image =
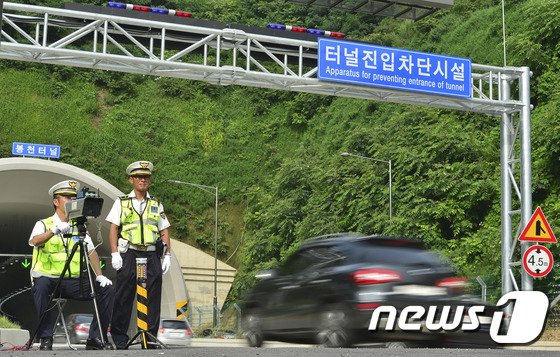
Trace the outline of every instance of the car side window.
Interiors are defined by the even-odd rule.
[[[300,273],[306,270],[312,270],[324,267],[336,266],[336,265],[341,264],[341,262],[345,257],[341,252],[332,247],[316,247],[310,248],[298,252],[288,259],[280,270],[281,275],[292,275]]]
[[[345,258],[345,255],[335,247],[318,247],[311,252],[309,252],[313,254],[315,262],[314,267],[317,268],[322,268],[335,266],[340,265]]]
[[[306,269],[311,263],[308,255],[305,251],[301,251],[296,253],[287,260],[280,270],[281,275],[291,275],[296,274]]]

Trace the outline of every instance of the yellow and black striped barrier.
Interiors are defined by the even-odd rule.
[[[148,344],[153,345],[157,345],[156,348],[168,348],[165,344],[158,340],[157,337],[152,334],[148,331],[148,302],[147,279],[147,258],[136,258],[137,280],[137,332],[129,341],[126,347],[128,347],[133,344],[138,344],[137,339],[139,337],[142,350],[143,349],[148,349]]]
[[[137,327],[140,334],[141,342],[142,349],[147,349],[147,343],[146,332],[148,329],[148,295],[146,287],[147,285],[147,258],[136,258],[137,278]]]

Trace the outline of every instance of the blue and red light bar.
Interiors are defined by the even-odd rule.
[[[346,38],[344,33],[328,31],[324,30],[316,29],[308,29],[303,27],[299,27],[287,25],[279,24],[271,24],[273,23],[267,25],[268,28],[273,29],[288,31],[297,32],[305,32],[316,35],[329,37],[340,38]]]
[[[285,30],[286,31],[299,32],[304,33],[302,32],[307,32],[307,29],[303,27],[299,27],[287,25],[277,24],[268,24],[267,27],[273,29]]]
[[[138,5],[115,2],[108,2],[107,6],[109,7],[142,12],[149,12],[158,14],[174,16],[183,17],[192,17],[192,14],[189,12],[179,10],[175,10],[159,8],[154,8],[147,6]]]

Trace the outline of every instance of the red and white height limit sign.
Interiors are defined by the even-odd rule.
[[[543,277],[547,275],[552,269],[554,262],[553,257],[550,251],[546,247],[539,245],[535,245],[528,248],[525,252],[523,258],[523,265],[526,272],[530,275],[534,277]]]
[[[528,248],[523,255],[523,267],[528,274],[534,277],[544,277],[552,270],[554,263],[553,257],[549,249],[541,245],[535,245]],[[520,241],[526,241],[544,243],[556,243],[557,240],[541,208],[538,206],[518,239]]]

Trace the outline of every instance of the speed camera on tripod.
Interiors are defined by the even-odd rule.
[[[77,195],[76,199],[69,202],[65,203],[65,208],[68,219],[91,218],[98,217],[101,213],[103,202],[103,198],[99,197],[99,194],[93,191],[90,191],[88,187],[84,187]]]

